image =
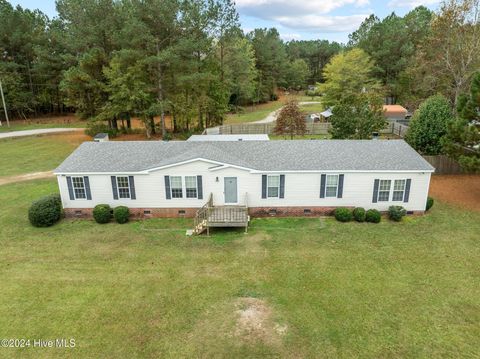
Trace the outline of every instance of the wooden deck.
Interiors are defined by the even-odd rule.
[[[209,199],[205,205],[197,211],[194,224],[193,234],[200,234],[206,231],[209,236],[209,227],[244,227],[246,232],[248,228],[249,217],[247,205],[229,206],[213,206],[213,197],[211,193]]]

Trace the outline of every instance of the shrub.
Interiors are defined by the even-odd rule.
[[[109,126],[104,123],[99,121],[100,122],[90,122],[87,126],[85,133],[89,136],[94,137],[96,134],[101,133],[108,133],[109,137],[115,137],[117,134],[117,130],[116,130],[109,128]]]
[[[61,202],[60,195],[56,194],[52,194],[41,198],[33,202],[30,208],[29,207],[28,217],[31,224],[36,227],[46,227],[50,226],[54,224],[61,218],[62,214],[62,206]]]
[[[426,211],[428,211],[434,204],[434,199],[432,197],[428,197],[427,199],[426,206]]]
[[[389,217],[391,220],[396,221],[401,221],[402,218],[406,215],[406,211],[404,207],[400,206],[390,206],[388,211]]]
[[[93,212],[93,216],[96,222],[102,224],[107,223],[111,220],[112,216],[112,212],[111,207],[107,204],[99,204],[94,207]]]
[[[367,211],[366,214],[365,218],[366,222],[375,223],[379,223],[381,220],[381,215],[379,211],[375,209],[371,209]]]
[[[365,209],[361,207],[358,207],[353,210],[353,213],[352,213],[355,220],[355,221],[359,222],[363,222],[365,221],[366,213]]]
[[[119,207],[115,207],[113,211],[113,215],[116,221],[116,222],[121,224],[126,223],[129,219],[130,211],[129,213],[129,208],[125,206],[117,206]]]
[[[340,208],[336,208],[334,212],[334,215],[337,220],[341,222],[347,222],[352,220],[352,213],[350,209],[342,207],[338,207]]]

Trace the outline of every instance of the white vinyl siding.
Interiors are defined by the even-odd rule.
[[[185,176],[185,186],[186,198],[197,198],[198,189],[197,188],[197,177],[195,176]]]
[[[337,175],[327,175],[326,178],[326,184],[325,197],[337,197],[338,189],[338,182],[339,176]]]
[[[280,175],[270,175],[268,176],[267,177],[267,197],[270,198],[279,198],[280,188]]]
[[[129,199],[131,197],[130,192],[129,180],[128,176],[119,176],[115,178],[117,179],[117,189],[119,198],[125,199]]]
[[[72,183],[75,199],[86,199],[86,191],[85,187],[84,178],[82,177],[72,177]]]
[[[297,173],[289,172],[284,191],[289,195],[280,201],[276,198],[261,199],[262,181],[262,174],[234,168],[214,169],[213,164],[202,161],[194,162],[152,172],[148,174],[135,174],[135,181],[136,200],[124,199],[113,200],[110,173],[93,175],[89,173],[90,187],[93,195],[93,200],[70,200],[67,184],[65,176],[58,175],[58,180],[64,208],[92,208],[97,204],[106,203],[113,207],[123,205],[133,208],[199,208],[203,206],[212,192],[214,204],[219,206],[224,205],[224,177],[238,177],[238,205],[246,204],[251,208],[268,206],[281,207],[299,206],[305,209],[321,206],[328,207],[342,206],[371,208],[386,212],[391,205],[399,202],[382,202],[372,203],[372,193],[375,179],[395,181],[410,178],[411,182],[409,201],[401,204],[409,211],[424,211],[430,182],[431,173],[411,172],[355,172],[345,173],[343,191],[343,198],[330,197],[320,198],[318,194],[321,173]],[[189,198],[183,197],[170,200],[166,199],[164,176],[172,176],[184,177],[193,175],[202,175],[203,199]],[[391,183],[391,190],[395,183]]]

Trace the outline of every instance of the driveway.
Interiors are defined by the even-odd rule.
[[[254,123],[268,123],[273,122],[275,121],[277,117],[279,112],[283,107],[270,113],[268,116],[261,120],[253,122]],[[306,102],[300,102],[299,105],[304,105],[317,104],[321,102],[316,101],[308,101]]]
[[[61,133],[66,132],[83,131],[86,129],[82,128],[50,128],[48,129],[37,129],[17,131],[8,132],[0,133],[0,139],[19,137],[27,136],[31,136],[47,134]]]
[[[12,176],[4,177],[0,177],[0,185],[6,185],[4,184],[14,183],[38,179],[50,178],[54,176],[53,172],[51,171],[47,171],[45,172],[38,172],[26,174]]]

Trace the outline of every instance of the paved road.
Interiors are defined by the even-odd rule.
[[[0,139],[17,137],[30,136],[46,134],[57,133],[68,132],[81,131],[86,130],[83,128],[51,128],[47,129],[38,129],[28,130],[16,131],[0,133]]]
[[[265,118],[261,120],[253,122],[254,123],[268,123],[273,122],[275,121],[277,117],[279,112],[283,107],[279,109],[272,112]],[[300,102],[299,105],[304,105],[317,104],[321,102],[316,101],[309,101],[307,102]]]

